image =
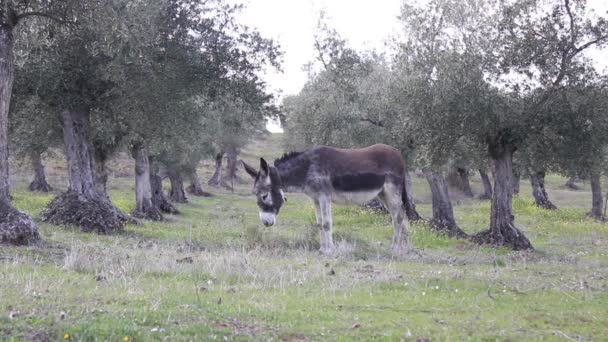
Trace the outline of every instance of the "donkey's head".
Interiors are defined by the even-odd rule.
[[[266,226],[271,226],[276,223],[276,219],[281,207],[286,200],[282,186],[281,179],[275,167],[270,167],[265,160],[261,157],[259,171],[242,161],[246,171],[255,181],[253,191],[257,198],[257,203],[260,210],[259,214],[261,222]]]

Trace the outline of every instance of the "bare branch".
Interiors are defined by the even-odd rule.
[[[30,11],[28,12],[24,12],[17,15],[17,20],[19,21],[28,17],[30,17],[34,16],[47,18],[52,20],[60,24],[65,25],[75,25],[75,22],[59,18],[48,13],[36,11]]]
[[[383,123],[381,121],[377,121],[369,118],[361,118],[360,121],[363,122],[368,122],[376,126],[381,127],[385,127]]]
[[[330,71],[328,65],[325,60],[323,54],[320,44],[317,37],[315,37],[315,46],[317,50],[319,55],[319,59],[322,63],[326,71]]]
[[[570,33],[571,39],[570,43],[572,47],[575,45],[576,34],[576,30],[575,23],[572,12],[570,6],[570,0],[564,0],[567,13],[569,17],[570,25]]]
[[[603,35],[605,36],[600,36],[600,37],[594,40],[588,42],[584,44],[579,47],[574,47],[574,55],[575,55],[580,52],[591,46],[599,43],[603,41],[608,39],[608,35]]]

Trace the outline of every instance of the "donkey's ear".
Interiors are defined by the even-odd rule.
[[[260,158],[260,170],[262,175],[265,176],[269,175],[269,167],[267,163],[264,159],[265,158]]]
[[[255,179],[257,177],[258,173],[252,166],[248,165],[245,161],[241,160],[240,161],[244,167],[246,172],[253,178]]]

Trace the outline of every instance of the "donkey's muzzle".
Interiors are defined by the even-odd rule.
[[[267,227],[274,225],[276,221],[276,216],[274,213],[264,212],[260,212],[259,214],[261,222]]]

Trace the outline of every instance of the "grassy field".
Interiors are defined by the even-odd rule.
[[[588,183],[581,191],[566,190],[560,177],[548,176],[548,193],[561,210],[550,212],[534,207],[527,181],[522,181],[522,195],[514,201],[516,220],[536,247],[536,252],[519,252],[483,247],[433,234],[422,224],[412,225],[412,238],[417,251],[404,260],[393,260],[390,255],[391,226],[389,217],[350,206],[334,206],[334,225],[338,250],[334,257],[321,256],[316,250],[319,244],[312,205],[303,195],[290,194],[276,226],[266,228],[260,225],[250,183],[238,185],[234,191],[211,189],[214,198],[190,198],[190,203],[178,206],[183,214],[167,217],[167,222],[127,226],[124,234],[113,236],[86,234],[73,227],[61,227],[38,223],[44,241],[39,246],[23,247],[0,246],[0,340],[136,341],[279,340],[287,341],[350,340],[424,341],[489,340],[562,340],[599,341],[608,339],[608,227],[585,217],[591,202]],[[109,186],[113,202],[127,213],[134,207],[133,179],[130,175],[131,161],[124,156],[111,163],[114,173]],[[454,194],[456,217],[463,230],[471,234],[488,227],[490,203],[466,199]],[[25,189],[29,175],[16,167],[14,205],[38,217],[41,208],[54,196],[29,193]],[[246,148],[242,156],[253,163],[262,154],[270,159],[281,155],[280,135],[273,135]],[[419,211],[427,218],[431,213],[429,188],[423,178],[413,179]],[[49,180],[60,189],[66,187],[64,164],[51,161]],[[209,179],[213,167],[209,161],[199,172],[204,179]],[[473,189],[480,194],[480,182],[474,178]]]

